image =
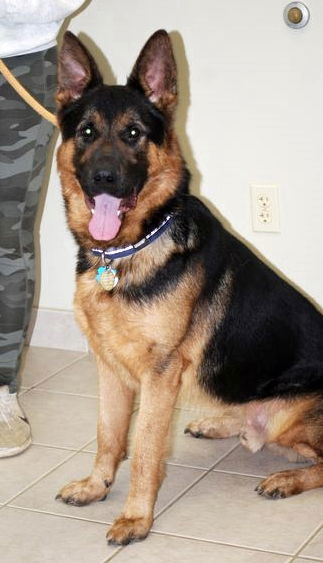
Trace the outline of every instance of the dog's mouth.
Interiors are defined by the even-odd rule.
[[[105,193],[104,193],[91,197],[86,195],[85,198],[86,203],[92,214],[92,217],[89,223],[89,232],[95,240],[109,241],[116,237],[119,231],[125,214],[136,206],[137,198],[136,194],[134,193],[125,198],[118,198]]]

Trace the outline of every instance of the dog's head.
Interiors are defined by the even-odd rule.
[[[144,46],[125,86],[108,86],[103,84],[102,77],[94,60],[85,47],[71,32],[66,32],[59,57],[59,74],[57,98],[58,106],[58,117],[63,139],[58,158],[70,226],[79,242],[108,241],[118,242],[124,240],[128,242],[140,233],[139,226],[150,212],[159,208],[176,189],[180,179],[183,163],[172,129],[172,119],[177,96],[176,66],[168,34],[161,29],[155,33]]]

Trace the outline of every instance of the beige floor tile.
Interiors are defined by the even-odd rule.
[[[300,554],[300,556],[303,556],[316,558],[320,560],[321,561],[323,561],[323,528],[322,526],[322,530],[315,535],[315,536],[306,547]],[[322,522],[323,524],[323,503],[322,501],[321,516]]]
[[[196,412],[187,410],[180,410],[176,409],[174,415],[171,434],[171,441],[168,461],[172,463],[204,468],[210,468],[223,456],[227,454],[238,442],[235,438],[224,440],[219,440],[197,439],[188,434],[183,434],[187,424],[196,418]]]
[[[184,429],[187,423],[193,418],[189,411],[180,411],[176,410],[173,424],[172,425],[167,462],[180,465],[202,469],[208,469],[213,466],[216,462],[231,451],[238,443],[236,439],[218,440],[211,440],[197,439],[187,434],[184,434]],[[129,456],[132,457],[132,448],[136,422],[137,414],[135,412],[129,435]],[[86,451],[96,452],[97,443],[95,439],[86,449]]]
[[[65,518],[61,518],[29,511],[19,510],[5,507],[0,510],[0,560],[4,563],[100,563],[117,549],[107,545],[105,538],[105,525]]]
[[[261,451],[254,454],[249,451],[241,445],[232,452],[216,466],[216,470],[220,470],[255,476],[264,477],[273,472],[291,469],[295,468],[306,467],[309,463],[290,463],[286,457],[278,455],[265,448]]]
[[[187,434],[183,434],[186,426],[195,416],[194,411],[181,410],[175,409],[171,431],[169,454],[166,460],[170,463],[203,469],[208,469],[213,466],[216,462],[230,451],[239,442],[235,439],[217,440],[197,439]],[[132,456],[132,447],[136,423],[138,412],[135,412],[133,416],[129,434],[129,456]],[[86,447],[86,451],[96,452],[97,443],[95,439],[93,442]]]
[[[0,460],[0,470],[1,474],[0,487],[0,502],[5,502],[25,488],[40,477],[65,459],[71,454],[68,451],[40,446],[32,446],[20,455],[8,458],[4,458]]]
[[[310,491],[303,494],[279,501],[274,501],[261,498],[255,493],[254,489],[258,482],[256,478],[211,472],[179,500],[156,521],[154,528],[159,531],[205,539],[242,546],[286,553],[293,553],[309,535],[320,523],[322,517],[323,495],[323,490]]]
[[[78,448],[90,441],[96,434],[97,402],[96,398],[67,395],[43,391],[35,389],[21,396],[21,403],[26,413],[31,425],[33,440],[36,444],[56,446],[57,447]]]
[[[87,445],[82,451],[86,452],[87,453],[96,453],[97,451],[97,439],[95,439]]]
[[[103,522],[111,523],[120,513],[128,491],[130,476],[130,461],[126,460],[120,466],[116,480],[112,489],[106,500],[102,502],[98,502],[82,507],[69,506],[62,502],[54,499],[61,487],[71,481],[85,477],[90,473],[94,460],[94,454],[79,453],[58,468],[32,487],[23,493],[13,501],[12,506],[34,509],[52,513]],[[156,505],[155,515],[161,510],[188,486],[204,473],[200,470],[173,466],[167,466],[167,476],[160,491]]]
[[[282,556],[274,554],[258,552],[204,542],[166,536],[151,534],[145,541],[125,548],[112,559],[117,563],[140,563],[144,562],[155,563],[222,563],[284,563],[287,561],[286,556]]]
[[[28,388],[37,385],[46,378],[56,373],[60,370],[85,355],[83,352],[79,352],[55,349],[38,347],[28,347],[25,351],[21,376],[21,385]]]
[[[96,450],[97,390],[95,360],[81,353],[31,347],[28,351],[24,372],[26,385],[38,387],[21,395],[21,402],[31,423],[35,445],[18,457],[0,460],[0,555],[0,562],[54,563],[104,563],[111,557],[118,562],[180,563],[184,562],[259,563],[290,563],[291,557],[322,522],[323,488],[281,501],[269,501],[258,497],[254,491],[260,477],[274,471],[295,467],[285,459],[265,450],[253,455],[239,445],[236,439],[226,440],[195,439],[183,433],[187,423],[202,415],[203,409],[176,409],[172,426],[172,444],[167,469],[168,475],[161,489],[157,503],[155,529],[159,533],[151,534],[145,542],[129,546],[121,550],[106,545],[105,535],[107,526],[120,512],[129,487],[130,459],[122,463],[114,486],[106,501],[79,508],[66,505],[54,499],[58,490],[69,481],[86,476],[91,469],[95,455],[86,452]],[[320,531],[300,553],[295,563],[323,561],[323,531]],[[204,471],[218,462],[213,471],[205,476]],[[86,450],[73,455],[73,450],[86,446]],[[9,506],[1,505],[17,494]],[[129,438],[133,436],[135,412]],[[184,490],[191,485],[191,489],[183,495]],[[265,553],[266,549],[276,553]]]
[[[66,368],[61,370],[59,373],[48,379],[44,383],[40,384],[38,388],[41,389],[74,394],[97,396],[98,392],[98,382],[96,365],[92,357],[86,356]]]

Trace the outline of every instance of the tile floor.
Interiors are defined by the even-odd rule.
[[[58,489],[70,480],[86,476],[94,460],[97,393],[95,367],[92,359],[81,353],[33,347],[27,350],[21,394],[21,402],[30,420],[33,432],[33,445],[20,456],[0,460],[0,562],[5,563],[104,563],[112,560],[116,563],[134,562],[165,563],[279,563],[323,561],[323,490],[312,491],[282,501],[271,501],[260,498],[253,492],[259,478],[271,472],[294,465],[266,451],[253,455],[242,449],[235,439],[214,441],[198,440],[183,434],[185,424],[201,414],[189,409],[177,408],[174,415],[172,451],[168,460],[167,477],[161,489],[156,506],[156,517],[152,532],[146,541],[122,548],[107,546],[104,533],[120,510],[126,495],[129,477],[129,459],[122,463],[114,488],[106,501],[80,508],[68,506],[54,499]]]

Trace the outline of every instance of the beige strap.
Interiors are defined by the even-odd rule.
[[[53,124],[54,126],[58,126],[56,116],[41,105],[21,84],[15,77],[8,68],[0,58],[0,71],[4,76],[10,84],[27,104],[31,106],[34,110],[47,120]]]

